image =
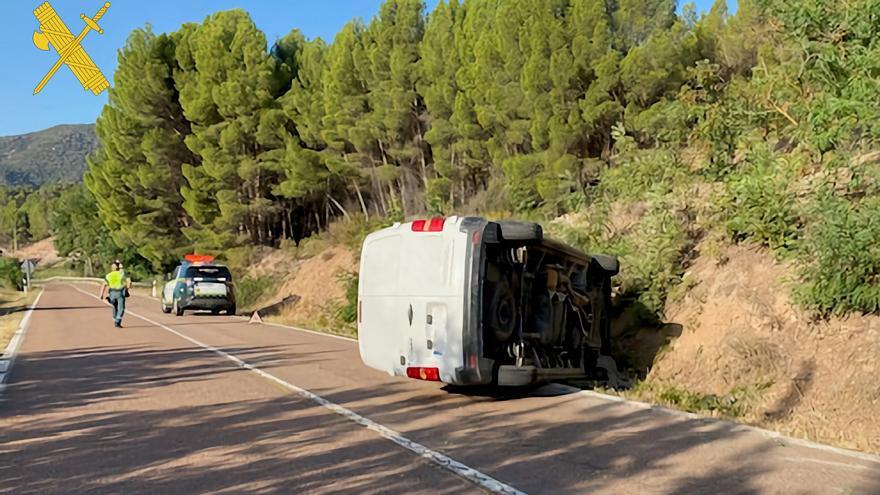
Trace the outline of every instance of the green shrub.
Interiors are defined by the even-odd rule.
[[[445,177],[440,176],[428,180],[425,190],[426,206],[429,213],[434,214],[444,214],[451,210],[450,197],[450,192],[452,185],[452,181]]]
[[[798,249],[801,284],[794,289],[795,299],[805,306],[823,313],[841,314],[849,311],[880,312],[880,198],[874,196],[857,203],[829,195],[818,203],[815,220],[811,222]]]
[[[275,281],[272,277],[266,276],[245,276],[237,280],[235,285],[236,303],[239,309],[257,309],[253,307],[275,286]]]
[[[750,400],[755,393],[748,388],[736,387],[729,394],[722,396],[698,393],[674,386],[664,386],[654,391],[656,400],[662,404],[674,407],[687,412],[716,414],[729,417],[742,417],[749,411]]]
[[[357,273],[342,272],[338,277],[345,287],[345,299],[341,306],[335,312],[336,317],[343,323],[350,325],[356,322],[358,309],[358,286],[359,278]]]
[[[650,193],[663,194],[671,192],[675,186],[686,184],[691,180],[692,175],[690,171],[679,159],[676,152],[663,149],[633,151],[619,159],[617,164],[603,172],[600,179],[602,191],[607,195],[610,201],[619,200],[633,200],[642,199]]]
[[[22,280],[24,276],[20,266],[20,261],[14,258],[0,257],[0,285],[8,289],[21,290],[22,286]]]
[[[557,223],[549,224],[548,233],[589,253],[603,253],[619,257],[621,262],[621,273],[614,279],[620,288],[620,294],[626,298],[638,300],[653,319],[662,312],[669,290],[680,282],[683,271],[683,263],[694,241],[692,233],[685,226],[685,218],[662,196],[649,196],[652,205],[632,230],[623,233],[608,231],[609,209],[607,203],[594,203],[585,213],[587,222],[573,226]]]
[[[801,223],[797,210],[794,196],[787,190],[793,175],[771,155],[759,154],[750,158],[755,161],[744,172],[731,175],[726,183],[726,190],[718,200],[721,209],[726,220],[725,227],[735,241],[751,240],[777,251],[784,251],[791,248],[799,233]]]
[[[635,296],[650,311],[656,314],[662,313],[669,290],[680,282],[683,271],[683,261],[694,242],[681,217],[667,203],[659,202],[648,211],[632,234],[623,241],[620,251],[621,261],[621,272],[620,281],[622,294]]]

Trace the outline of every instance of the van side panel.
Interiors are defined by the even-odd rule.
[[[399,358],[400,326],[406,323],[405,315],[401,315],[396,307],[399,303],[398,284],[400,266],[399,261],[401,247],[399,233],[387,229],[370,235],[365,239],[362,252],[359,279],[360,322],[358,326],[358,339],[361,358],[365,364],[393,375],[395,371],[395,363]]]

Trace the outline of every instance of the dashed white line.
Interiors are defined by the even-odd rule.
[[[248,370],[333,412],[357,424],[377,433],[384,438],[465,479],[488,491],[506,495],[525,495],[525,493],[492,477],[410,439],[393,430],[305,389],[286,381],[218,348],[202,342],[154,320],[131,311],[125,311],[129,314],[175,335],[193,344],[227,359],[241,368]],[[96,299],[98,297],[75,286],[69,286],[81,293]]]

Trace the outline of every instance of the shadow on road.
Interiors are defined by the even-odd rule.
[[[158,350],[144,347],[92,347],[19,355],[8,390],[11,399],[6,403],[17,410],[32,414],[82,405],[95,401],[124,397],[145,387],[159,387],[176,383],[207,379],[220,375],[245,371],[220,360],[201,349],[187,348]],[[291,357],[289,348],[285,354],[278,348],[264,346],[257,348],[230,348],[226,351],[243,357],[253,364],[265,366]],[[295,356],[302,360],[321,360],[320,356]],[[7,406],[0,406],[0,419],[7,410]]]
[[[0,406],[0,493],[209,493],[222,490],[235,492],[268,493],[323,490],[338,484],[350,493],[406,492],[413,482],[405,474],[421,460],[406,453],[409,464],[399,462],[403,451],[377,436],[369,435],[369,442],[346,443],[345,431],[358,428],[346,420],[292,394],[273,400],[242,400],[233,392],[225,402],[209,406],[172,407],[180,398],[174,395],[182,383],[214,380],[233,373],[249,373],[200,349],[160,350],[98,347],[22,355],[6,400]],[[292,356],[289,349],[283,356],[270,347],[225,349],[267,369],[278,359],[321,360],[321,356]],[[110,400],[115,405],[96,414],[83,407]],[[138,402],[151,388],[166,404]],[[453,493],[441,488],[436,493]]]
[[[331,401],[355,407],[359,413],[385,424],[412,424],[421,419],[417,427],[401,430],[407,437],[430,445],[442,440],[445,453],[468,464],[490,470],[499,479],[516,481],[515,486],[529,493],[614,493],[614,486],[621,480],[640,480],[643,486],[652,486],[648,493],[744,493],[787,492],[785,470],[773,456],[765,455],[777,445],[732,423],[711,420],[688,420],[650,410],[585,400],[576,394],[552,397],[541,396],[532,389],[504,391],[443,386],[441,395],[429,387],[414,394],[411,387],[402,385],[381,388],[352,390],[325,395]],[[864,471],[866,480],[854,493],[880,493],[880,470]],[[574,405],[579,413],[573,417],[559,414],[563,403]],[[845,491],[851,488],[851,478],[838,487]],[[750,440],[734,443],[736,439],[747,435]]]
[[[0,494],[71,492],[107,493],[314,492],[378,493],[461,493],[459,484],[427,486],[414,473],[425,466],[418,457],[373,434],[352,436],[352,423],[292,394],[269,400],[247,400],[232,392],[221,404],[174,407],[182,383],[213,380],[246,372],[202,350],[97,347],[25,355],[7,401],[0,408]],[[706,450],[712,444],[739,435],[730,424],[704,421],[658,420],[655,413],[580,400],[577,395],[549,398],[441,391],[427,384],[414,387],[412,382],[389,382],[373,386],[319,391],[324,397],[386,425],[395,425],[404,435],[530,493],[576,494],[612,490],[621,480],[636,480],[653,493],[753,493],[767,491],[767,475],[772,468],[761,455],[773,445],[765,440]],[[311,352],[298,353],[289,345],[224,349],[268,370],[279,361],[325,359]],[[558,416],[559,405],[574,401],[578,416]],[[680,466],[707,454],[711,456],[684,476]],[[83,406],[113,399],[113,406],[93,413]],[[165,404],[138,402],[149,391],[164,397]],[[880,489],[878,474],[864,492]],[[532,418],[523,425],[522,414]]]

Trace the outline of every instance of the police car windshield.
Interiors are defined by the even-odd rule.
[[[231,280],[231,275],[227,267],[223,266],[192,266],[187,268],[185,276],[187,278],[196,278],[198,277],[208,279],[214,279],[223,278],[227,280]]]

